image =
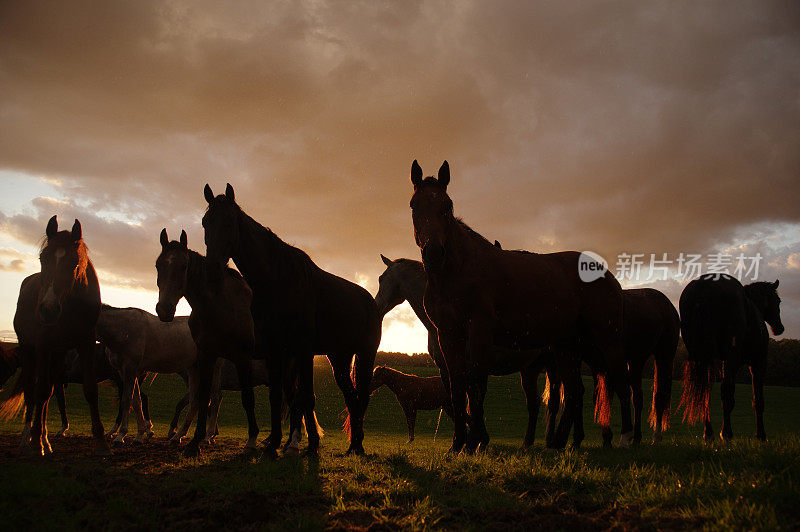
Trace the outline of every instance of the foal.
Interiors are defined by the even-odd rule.
[[[199,445],[206,435],[206,419],[208,414],[214,369],[218,357],[224,357],[235,363],[242,392],[242,404],[247,414],[249,433],[246,449],[251,450],[256,449],[256,438],[259,432],[254,411],[255,404],[250,363],[253,357],[255,341],[251,309],[252,292],[239,273],[230,268],[207,264],[206,258],[198,253],[188,249],[186,232],[182,230],[179,241],[170,241],[164,228],[159,236],[162,250],[156,262],[158,274],[159,299],[156,309],[159,318],[166,323],[173,320],[178,301],[184,296],[192,308],[188,324],[197,349],[198,375],[198,402],[199,412],[194,436],[184,450],[184,456],[193,457],[199,455]]]
[[[370,393],[372,394],[385,384],[395,395],[405,414],[409,436],[408,443],[413,442],[417,410],[432,410],[443,409],[452,420],[452,411],[450,397],[444,385],[443,381],[440,376],[430,377],[421,377],[400,372],[384,365],[375,367],[371,384]]]

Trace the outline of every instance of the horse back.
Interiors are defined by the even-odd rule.
[[[349,352],[361,351],[365,349],[376,349],[380,340],[381,320],[374,300],[367,290],[356,284],[320,269],[313,279],[313,313],[314,319],[315,351],[328,352],[342,350]]]
[[[623,320],[626,355],[629,361],[642,358],[648,358],[659,344],[670,339],[676,341],[680,331],[680,321],[677,311],[671,301],[660,291],[649,288],[623,290]]]
[[[727,276],[717,279],[704,276],[690,282],[683,291],[679,302],[681,325],[681,333],[689,355],[689,360],[699,360],[728,359],[734,351],[738,351],[747,334],[748,326],[748,302],[742,285],[734,278]]]

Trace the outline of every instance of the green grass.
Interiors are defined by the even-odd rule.
[[[54,459],[24,459],[11,455],[20,423],[0,423],[0,435],[7,443],[5,456],[0,456],[0,513],[10,528],[156,528],[160,527],[295,528],[303,529],[388,527],[464,529],[605,528],[616,526],[640,528],[791,529],[800,525],[800,388],[767,387],[766,427],[770,442],[763,444],[755,439],[749,387],[738,384],[733,423],[736,438],[732,444],[702,442],[701,428],[682,425],[676,415],[662,445],[622,450],[601,448],[599,428],[587,422],[587,438],[580,452],[546,453],[540,443],[526,454],[518,451],[528,416],[517,376],[491,379],[487,403],[487,423],[492,439],[486,455],[446,457],[453,424],[444,415],[434,442],[438,411],[419,414],[415,441],[408,445],[404,417],[393,396],[383,388],[371,400],[366,423],[366,457],[343,457],[347,443],[339,428],[343,402],[327,365],[318,365],[315,374],[319,421],[327,431],[319,461],[285,456],[276,462],[241,455],[247,428],[237,393],[226,393],[223,403],[221,444],[204,452],[198,460],[186,460],[157,440],[141,448],[127,448],[106,461],[89,456],[87,442],[78,448],[53,438]],[[182,382],[174,376],[160,376],[147,388],[157,437],[165,434],[175,401],[185,392]],[[87,410],[79,386],[70,386],[67,399],[73,434],[89,434]],[[104,423],[108,425],[116,414],[112,390],[104,387],[101,405]],[[265,389],[257,393],[258,416],[262,429],[269,423]],[[720,418],[718,390],[715,386],[713,418],[718,431]],[[50,408],[50,430],[60,426],[56,408]],[[680,384],[674,383],[673,407],[677,406]],[[433,374],[425,368],[408,369],[410,373]],[[587,399],[585,419],[591,419]],[[541,441],[542,420],[536,433]]]

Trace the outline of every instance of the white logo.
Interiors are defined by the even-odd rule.
[[[608,269],[607,263],[599,254],[589,251],[584,251],[579,255],[578,266],[580,279],[584,282],[589,283],[603,277]]]

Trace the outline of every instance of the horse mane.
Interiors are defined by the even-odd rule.
[[[487,239],[464,222],[462,218],[453,216],[454,220],[458,226],[474,239],[475,239],[484,244],[488,247],[494,248],[494,244]]]
[[[306,252],[301,249],[289,244],[284,241],[270,229],[264,226],[246,213],[236,204],[234,204],[243,219],[247,222],[244,226],[251,232],[254,239],[266,243],[271,247],[280,251],[272,255],[270,260],[279,260],[282,266],[286,267],[293,273],[303,276],[307,275],[318,268]]]

